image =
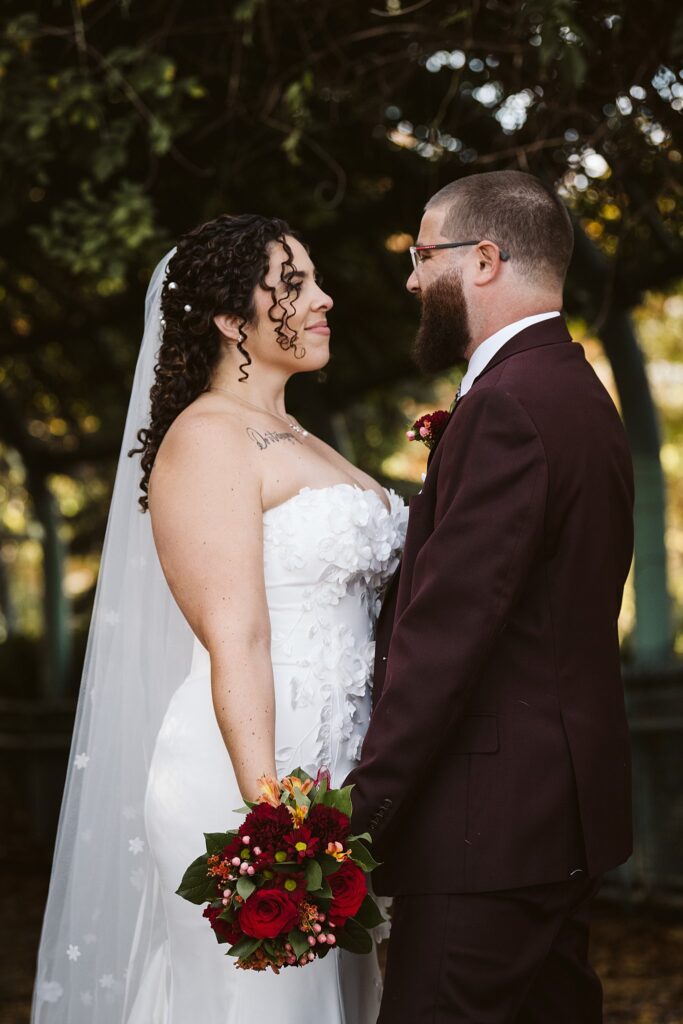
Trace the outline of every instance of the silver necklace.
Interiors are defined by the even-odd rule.
[[[223,388],[218,386],[212,385],[209,390],[220,391],[232,395],[251,407],[256,410],[278,418],[287,424],[291,430],[305,437],[309,437],[309,432],[296,423],[292,422],[289,418],[256,405],[230,389]]]

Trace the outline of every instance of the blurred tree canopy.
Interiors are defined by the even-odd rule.
[[[568,308],[599,334],[613,365],[629,434],[648,494],[648,537],[662,514],[658,427],[629,313],[646,289],[664,288],[683,274],[680,113],[683,108],[683,13],[665,0],[579,3],[572,0],[425,0],[409,1],[251,0],[189,4],[151,0],[43,0],[27,12],[19,0],[5,0],[0,47],[0,227],[0,456],[6,466],[4,537],[34,535],[16,509],[30,498],[44,559],[51,660],[66,664],[69,652],[56,653],[67,613],[59,594],[64,550],[87,553],[98,546],[141,331],[143,292],[155,262],[183,230],[222,211],[255,211],[283,216],[305,233],[336,302],[334,354],[326,384],[295,380],[291,401],[330,434],[329,411],[339,411],[413,373],[408,356],[416,314],[403,286],[408,270],[407,250],[427,197],[444,183],[463,174],[510,166],[530,170],[557,187],[574,213],[578,241],[567,293]],[[662,543],[644,555],[644,585],[661,595],[651,606],[654,629],[666,610]],[[652,642],[666,645],[666,626]]]

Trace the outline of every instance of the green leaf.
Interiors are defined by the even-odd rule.
[[[328,791],[320,802],[327,806],[333,807],[350,818],[352,813],[351,792],[354,786],[348,786],[341,789]]]
[[[315,892],[316,902],[327,899],[333,899],[333,893],[329,883],[326,879],[324,879],[319,889]]]
[[[254,951],[260,947],[262,940],[246,936],[241,939],[227,951],[227,955],[235,956],[241,959],[249,957]]]
[[[199,905],[216,898],[216,879],[212,876],[207,876],[207,855],[202,853],[186,870],[176,893],[185,899],[195,904]]]
[[[336,934],[338,946],[351,952],[360,954],[372,952],[373,942],[371,935],[363,926],[353,919],[349,919],[342,929],[337,929]]]
[[[335,858],[327,854],[324,854],[318,859],[321,866],[323,875],[326,877],[338,871],[341,865]]]
[[[317,789],[316,795],[313,801],[312,800],[313,805],[319,804],[324,802],[324,798],[328,791],[328,781],[326,777],[323,777]]]
[[[222,853],[223,848],[236,836],[236,831],[229,833],[204,833],[207,854],[210,855]]]
[[[367,895],[353,919],[357,921],[365,928],[370,929],[382,924],[385,920],[377,905],[371,896]]]
[[[321,888],[323,881],[323,873],[320,865],[315,859],[308,859],[305,865],[305,872],[307,888],[309,892],[315,892]]]
[[[311,804],[310,798],[302,792],[298,790],[295,790],[294,797],[295,803],[297,807],[304,807],[309,808]]]
[[[304,953],[308,951],[309,947],[306,935],[297,928],[289,933],[287,938],[292,947],[297,958],[300,958]]]
[[[243,875],[237,882],[236,891],[245,901],[252,894],[256,887],[255,883],[249,878]]]
[[[356,840],[360,840],[367,843],[372,843],[372,838],[369,832],[365,832],[361,834],[349,836],[348,839],[350,841]]]
[[[379,866],[377,861],[375,860],[365,844],[360,840],[356,839],[348,842],[348,846],[351,851],[352,858],[363,871],[368,872]]]
[[[247,802],[242,807],[235,809],[234,813],[236,814],[245,815],[249,813],[254,808],[255,804]]]

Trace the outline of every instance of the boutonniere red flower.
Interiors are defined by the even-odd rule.
[[[411,441],[419,440],[423,442],[430,451],[435,447],[449,420],[451,414],[443,409],[426,414],[416,420],[412,427],[406,433],[406,437]]]

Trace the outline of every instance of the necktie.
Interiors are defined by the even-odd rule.
[[[449,408],[449,413],[453,412],[461,396],[461,383],[458,387],[455,397]]]

